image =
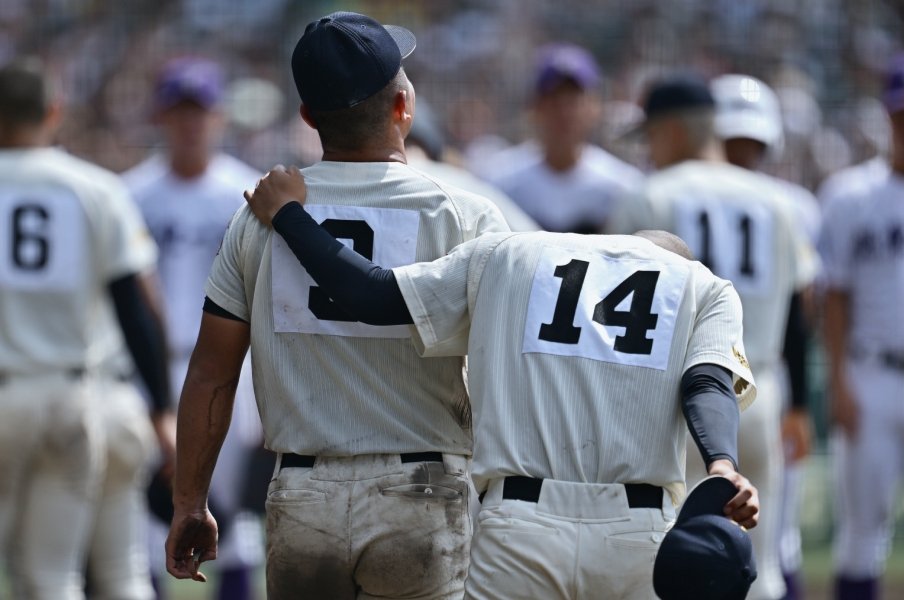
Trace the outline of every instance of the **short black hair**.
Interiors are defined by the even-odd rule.
[[[24,59],[12,62],[0,68],[0,122],[9,127],[16,127],[26,125],[35,125],[41,123],[48,113],[50,100],[49,88],[40,62],[36,59]]]
[[[324,148],[351,150],[361,147],[363,143],[383,135],[388,123],[387,116],[391,111],[397,93],[404,89],[405,75],[401,68],[387,85],[375,94],[352,107],[329,111],[309,110],[308,114],[315,124]]]

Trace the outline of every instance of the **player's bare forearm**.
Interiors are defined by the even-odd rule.
[[[306,188],[303,176],[295,166],[287,168],[277,165],[261,178],[253,191],[245,191],[244,196],[250,208],[257,218],[265,225],[270,226],[273,218],[282,207],[291,202],[296,201],[304,205],[306,198]]]
[[[848,318],[848,311],[849,297],[847,292],[837,289],[830,289],[825,295],[824,336],[827,354],[830,364],[830,377],[833,383],[844,382],[844,358],[847,346]]]
[[[230,424],[235,392],[243,360],[249,344],[249,327],[246,323],[204,313],[197,343],[192,356],[181,396],[178,414],[176,466],[173,501],[177,510],[196,510],[206,507],[207,492],[219,451]]]

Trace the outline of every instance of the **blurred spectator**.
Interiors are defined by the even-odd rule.
[[[600,77],[595,60],[585,49],[573,45],[553,44],[539,49],[531,109],[538,139],[503,151],[493,159],[485,172],[486,178],[510,197],[543,228],[550,231],[588,233],[601,231],[616,197],[638,186],[642,178],[639,171],[597,146],[588,143],[589,137],[598,124],[601,114],[601,105],[598,93]]]
[[[199,329],[205,282],[225,230],[234,212],[243,204],[242,192],[255,184],[260,172],[215,149],[223,130],[224,75],[219,65],[204,58],[185,57],[172,60],[162,68],[153,92],[153,118],[164,137],[166,147],[123,175],[142,211],[160,251],[158,266],[163,290],[171,365],[178,398]],[[213,478],[212,493],[219,509],[216,515],[223,533],[217,564],[220,570],[218,599],[245,600],[252,595],[252,569],[263,563],[261,528],[249,515],[242,514],[241,501],[245,486],[245,476],[252,449],[262,442],[251,383],[248,359],[235,398],[233,426],[220,452],[220,460]],[[154,521],[151,539],[154,558],[163,559],[164,524]],[[155,575],[163,573],[162,559],[155,566]]]

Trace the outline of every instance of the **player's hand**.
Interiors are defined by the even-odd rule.
[[[272,219],[281,208],[292,201],[296,201],[304,205],[306,198],[306,188],[304,177],[298,169],[294,166],[287,169],[281,165],[277,165],[261,178],[253,191],[245,191],[244,196],[253,213],[263,224],[269,227],[272,223]]]
[[[210,560],[215,560],[217,556],[217,524],[210,512],[206,509],[187,512],[180,511],[177,507],[165,545],[166,553],[166,567],[168,572],[177,579],[190,579],[201,582],[207,582],[207,577],[198,570],[201,563]]]
[[[785,415],[782,421],[781,430],[786,459],[790,463],[798,462],[809,454],[811,446],[811,422],[807,410],[792,408]]]
[[[836,382],[833,386],[833,392],[831,395],[831,417],[834,424],[838,426],[849,439],[855,438],[857,434],[859,423],[859,408],[855,399],[848,386],[842,382]]]
[[[738,490],[737,494],[724,506],[724,514],[746,529],[751,529],[757,525],[759,516],[759,501],[757,489],[743,476],[735,470],[731,462],[727,460],[716,460],[710,464],[708,470],[710,475],[720,475],[730,480]]]

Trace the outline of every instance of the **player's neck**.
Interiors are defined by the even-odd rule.
[[[545,149],[545,162],[551,170],[558,172],[567,172],[574,168],[579,162],[583,148],[583,144],[575,146],[550,146]]]
[[[26,149],[44,147],[48,145],[50,141],[42,128],[23,127],[10,129],[4,128],[0,128],[0,149]]]
[[[324,148],[322,161],[346,162],[396,162],[407,164],[407,157],[404,148],[400,148],[393,146],[382,148],[364,148],[352,150],[329,148]]]
[[[896,144],[893,148],[890,163],[892,171],[900,175],[904,175],[904,144]]]
[[[185,157],[173,156],[170,161],[170,166],[173,173],[181,179],[194,179],[204,174],[208,167],[210,160],[208,156]]]

